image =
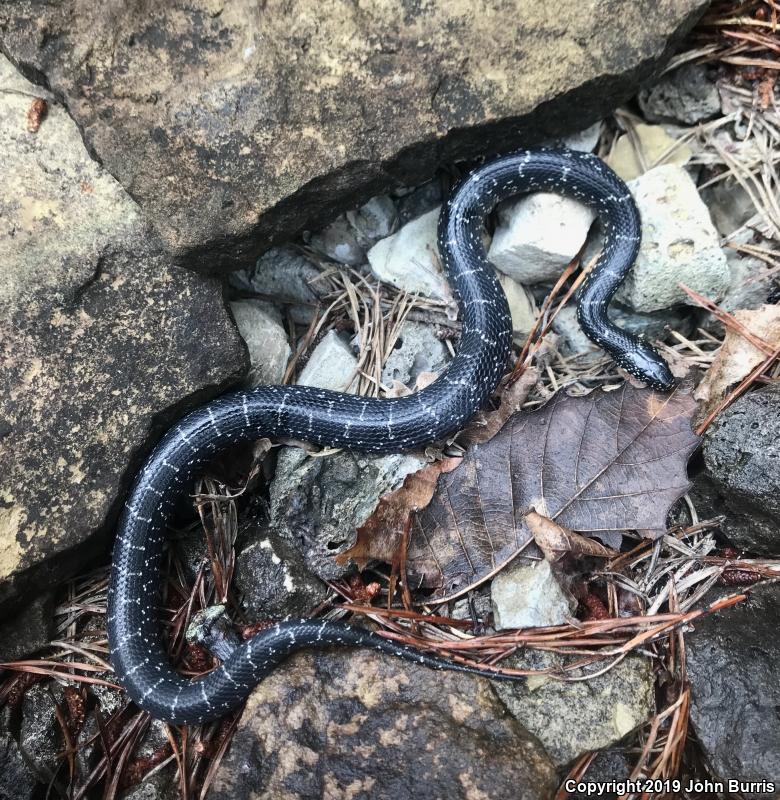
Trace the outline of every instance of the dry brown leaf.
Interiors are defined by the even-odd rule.
[[[738,384],[767,358],[768,353],[758,347],[736,331],[728,328],[722,345],[715,359],[693,395],[696,399],[703,402],[697,415],[697,421],[705,419],[721,404],[731,388]],[[769,350],[780,347],[780,305],[764,305],[754,310],[738,310],[732,316],[756,337],[766,342]]]
[[[459,468],[440,478],[431,503],[414,517],[406,567],[411,582],[435,589],[437,598],[454,597],[493,574],[526,546],[531,536],[523,516],[532,509],[571,530],[590,535],[636,529],[652,535],[664,532],[668,509],[689,487],[685,465],[699,441],[690,426],[696,402],[680,389],[668,396],[626,385],[611,393],[598,390],[578,399],[559,392],[544,408],[528,413],[517,413],[491,441],[471,447]],[[370,546],[361,556],[377,557]]]
[[[539,380],[539,370],[535,367],[527,367],[515,383],[504,389],[500,396],[500,406],[493,412],[481,412],[457,438],[465,447],[489,441],[501,430],[512,415],[519,411],[531,390]]]
[[[351,548],[336,556],[336,561],[342,565],[351,559],[362,569],[371,560],[392,562],[411,514],[424,508],[430,501],[434,493],[439,476],[444,473],[450,472],[459,466],[461,458],[448,458],[433,463],[414,473],[408,474],[400,488],[382,497],[373,513],[357,530],[357,540]]]
[[[611,558],[619,555],[616,551],[606,547],[600,543],[561,526],[550,519],[539,514],[535,511],[529,511],[525,516],[524,521],[533,537],[536,544],[542,551],[548,561],[555,562],[568,553],[577,556],[585,556],[607,558]]]

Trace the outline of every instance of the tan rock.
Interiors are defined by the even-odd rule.
[[[468,800],[485,797],[494,800],[531,800],[551,797],[557,782],[552,764],[537,741],[517,721],[508,716],[486,680],[448,672],[440,673],[366,650],[299,653],[260,684],[251,695],[227,755],[220,766],[210,793],[215,800],[307,798],[394,800],[423,796],[432,800]]]
[[[3,52],[40,74],[67,103],[91,148],[153,220],[172,252],[206,269],[243,267],[269,245],[305,229],[313,230],[394,184],[417,184],[431,176],[440,163],[514,148],[578,130],[602,118],[635,91],[671,53],[675,41],[708,5],[706,0],[603,0],[599,3],[477,0],[420,3],[287,0],[163,0],[150,12],[146,0],[92,4],[74,0],[51,4],[21,0],[0,7]]]
[[[218,282],[170,265],[144,224],[134,202],[114,179],[88,156],[77,128],[65,110],[49,97],[48,112],[35,133],[28,129],[28,110],[39,90],[22,79],[5,59],[0,60],[0,169],[4,182],[0,205],[0,555],[0,610],[26,590],[52,586],[84,564],[85,557],[104,545],[135,468],[164,427],[185,408],[216,393],[244,372],[244,349],[225,310]]]

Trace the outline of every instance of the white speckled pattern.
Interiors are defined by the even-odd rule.
[[[363,629],[317,620],[286,621],[257,635],[237,649],[220,668],[195,684],[178,675],[170,666],[162,643],[157,608],[165,527],[177,499],[185,492],[200,469],[219,451],[237,443],[265,436],[282,436],[361,451],[391,452],[420,446],[456,431],[487,401],[507,367],[513,328],[506,300],[483,249],[481,235],[484,219],[499,201],[520,193],[538,191],[558,192],[591,205],[602,220],[605,238],[603,255],[582,287],[578,300],[578,317],[585,333],[629,371],[661,391],[670,390],[674,381],[665,363],[649,344],[614,327],[606,315],[607,305],[635,260],[640,240],[640,219],[632,198],[622,181],[594,155],[564,150],[520,151],[494,160],[475,170],[454,192],[439,222],[439,244],[445,270],[458,298],[464,327],[458,353],[436,382],[414,395],[397,399],[369,399],[303,386],[263,386],[226,395],[189,414],[164,436],[136,478],[119,522],[109,594],[108,629],[111,658],[117,677],[133,700],[154,716],[175,723],[192,723],[219,717],[242,702],[253,686],[293,651],[302,647],[339,645],[366,646],[436,668],[491,674],[490,668],[477,670],[397,644]]]

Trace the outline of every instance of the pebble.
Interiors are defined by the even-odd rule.
[[[393,350],[386,359],[382,374],[382,383],[389,387],[394,381],[398,381],[410,388],[414,388],[418,377],[423,373],[441,373],[449,360],[449,353],[444,343],[435,336],[431,325],[407,320],[401,327]]]
[[[40,788],[36,779],[22,755],[16,742],[10,732],[4,730],[6,726],[0,731],[0,800],[30,800],[39,795],[38,789]]]
[[[391,197],[381,195],[373,197],[365,204],[355,211],[348,211],[346,215],[347,220],[355,232],[357,240],[363,248],[367,249],[380,240],[390,235],[394,230],[397,219],[397,212]]]
[[[747,223],[756,213],[755,206],[747,191],[735,179],[728,177],[701,190],[701,197],[708,207],[714,224],[722,237],[730,237]]]
[[[62,747],[62,739],[60,729],[56,719],[55,709],[58,702],[64,702],[62,688],[59,684],[53,682],[36,684],[27,690],[22,701],[22,717],[18,742],[20,751],[39,779],[47,784],[57,775],[58,755]]]
[[[358,266],[364,263],[366,254],[365,249],[359,240],[357,231],[350,223],[345,215],[341,215],[326,227],[317,232],[310,235],[308,244],[323,255],[336,262],[352,266]]]
[[[706,66],[698,64],[686,64],[663,77],[651,87],[640,92],[638,96],[638,103],[646,119],[652,122],[675,121],[689,126],[712,118],[721,113],[721,104],[717,87]]]
[[[272,533],[291,545],[301,555],[307,571],[323,580],[339,579],[352,569],[350,564],[339,564],[333,557],[354,543],[357,529],[373,512],[381,497],[400,487],[407,475],[417,471],[426,465],[426,459],[410,454],[392,454],[384,456],[365,455],[344,451],[325,457],[312,458],[299,448],[285,448],[279,455],[276,473],[270,488],[270,525]]]
[[[571,617],[577,604],[571,595],[562,588],[552,570],[549,561],[542,560],[531,564],[519,562],[504,569],[493,579],[491,590],[495,630],[556,625],[566,623]]]
[[[585,152],[594,152],[599,140],[602,128],[602,121],[599,121],[586,128],[566,136],[553,138],[544,142],[544,146],[559,148],[565,148]]]
[[[553,331],[559,335],[560,339],[559,349],[562,355],[568,357],[574,356],[584,360],[596,360],[603,357],[602,351],[585,334],[582,330],[577,319],[576,305],[567,305],[558,312],[552,324]]]
[[[378,279],[391,284],[410,293],[418,293],[425,296],[447,301],[452,299],[451,291],[441,268],[437,242],[437,228],[440,209],[437,207],[406,224],[392,235],[380,241],[370,249],[367,256],[372,272]]]
[[[531,284],[554,281],[584,245],[595,215],[591,209],[574,200],[549,193],[538,193],[516,200],[509,200],[498,207],[498,223],[488,254],[490,261],[502,272],[521,284]]]
[[[287,334],[282,324],[281,316],[271,303],[250,299],[232,302],[230,306],[239,331],[247,346],[250,358],[251,368],[246,381],[248,385],[253,387],[263,384],[278,384],[282,382],[287,364],[292,353]]]
[[[730,273],[717,232],[690,176],[680,166],[664,165],[653,169],[628,184],[638,204],[643,223],[642,243],[637,261],[616,296],[618,300],[638,311],[652,312],[681,303],[694,304],[677,284],[682,283],[714,301],[721,298],[730,284]]]
[[[272,298],[276,304],[289,305],[289,312],[294,322],[301,324],[308,324],[318,303],[317,282],[320,272],[314,265],[295,248],[288,246],[274,247],[265,253],[251,269],[233,272],[230,276],[230,285],[239,291],[256,293],[266,298]]]
[[[766,277],[767,267],[765,263],[757,258],[742,255],[738,252],[730,248],[725,248],[726,256],[730,274],[730,284],[719,304],[725,310],[731,313],[741,309],[756,309],[767,302],[773,286],[771,277]]]
[[[271,531],[268,526],[255,519],[251,519],[242,525],[238,536],[239,550],[236,560],[234,584],[242,599],[242,607],[251,621],[308,616],[325,599],[328,590],[325,584],[311,575],[306,569],[299,551]]]
[[[358,363],[348,344],[344,340],[335,330],[330,330],[314,349],[299,375],[297,383],[320,388],[354,393],[357,389],[357,371]]]

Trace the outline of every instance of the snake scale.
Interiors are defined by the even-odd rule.
[[[109,591],[108,630],[111,660],[118,679],[135,703],[155,717],[174,723],[193,723],[219,717],[242,702],[253,687],[294,650],[335,645],[363,646],[435,668],[497,676],[488,667],[476,669],[396,643],[368,630],[322,619],[283,621],[246,641],[210,674],[194,682],[175,673],[166,654],[157,612],[166,525],[176,504],[198,473],[218,452],[237,443],[264,437],[287,437],[329,446],[381,453],[415,448],[455,432],[484,405],[504,374],[510,352],[512,325],[506,299],[482,246],[483,222],[498,202],[520,193],[547,191],[571,197],[592,207],[601,220],[604,237],[603,253],[578,293],[578,318],[584,332],[623,368],[659,391],[668,391],[674,382],[666,363],[648,343],[615,327],[607,317],[607,306],[638,254],[641,218],[626,185],[594,155],[566,150],[526,150],[499,157],[477,168],[458,185],[439,218],[439,247],[445,271],[457,298],[463,325],[458,353],[434,383],[414,395],[395,399],[372,399],[305,386],[264,386],[224,395],[187,415],[163,437],[136,478],[119,521]]]

